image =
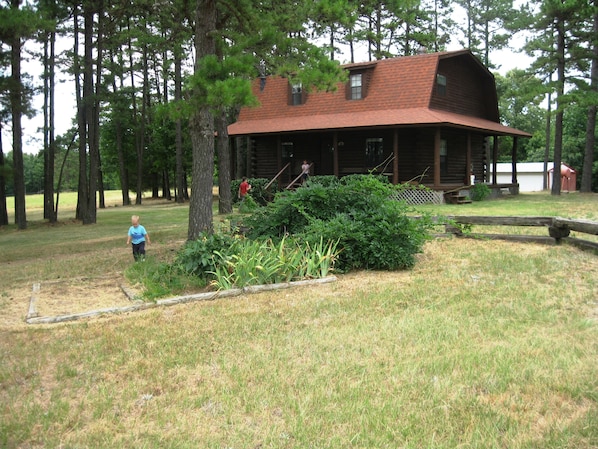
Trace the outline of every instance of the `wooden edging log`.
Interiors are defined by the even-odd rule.
[[[337,280],[336,276],[328,276],[323,278],[311,279],[275,284],[267,284],[255,286],[248,286],[241,289],[232,289],[181,296],[163,299],[152,303],[147,303],[141,302],[130,306],[99,309],[86,312],[64,315],[39,317],[35,311],[35,306],[24,321],[28,324],[51,324],[78,320],[84,318],[97,317],[102,315],[111,314],[132,312],[160,307],[187,303],[191,302],[212,300],[238,296],[244,293],[249,294],[272,290],[334,282]],[[34,285],[34,292],[39,291],[39,283]],[[35,291],[35,285],[38,287]]]

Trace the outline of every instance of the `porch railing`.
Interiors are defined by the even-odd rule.
[[[272,180],[268,182],[264,189],[267,190],[282,174],[290,165],[290,162],[288,162],[276,175]]]

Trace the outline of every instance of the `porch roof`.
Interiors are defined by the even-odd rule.
[[[230,136],[241,135],[270,134],[275,133],[357,129],[361,128],[382,127],[416,127],[439,126],[467,129],[474,131],[483,132],[493,135],[503,135],[527,137],[532,137],[529,133],[488,120],[476,117],[462,115],[446,111],[432,109],[425,107],[416,108],[362,111],[358,112],[335,113],[289,117],[276,117],[241,121],[231,124],[228,129]]]

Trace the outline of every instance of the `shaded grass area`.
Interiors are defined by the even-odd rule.
[[[0,447],[292,448],[598,448],[598,258],[591,253],[539,245],[451,239],[429,241],[413,270],[404,272],[362,272],[339,276],[338,283],[266,293],[55,326],[0,328]],[[71,222],[52,226],[33,222],[28,230],[0,229],[0,265],[3,275],[2,291],[32,280],[97,275],[120,271],[133,262],[125,241],[131,213],[139,214],[155,242],[149,249],[153,257],[167,261],[186,238],[187,208],[148,202],[145,206],[99,210],[98,225],[86,226]],[[448,207],[453,215],[546,215],[550,196],[536,197],[539,207],[523,196],[506,200]],[[559,216],[590,219],[598,213],[596,195],[582,202],[561,202]]]
[[[203,447],[322,447],[418,448],[425,447],[591,448],[598,444],[598,405],[596,300],[598,260],[589,254],[576,251],[554,260],[551,247],[502,243],[472,242],[466,246],[454,239],[430,242],[414,271],[395,273],[366,272],[343,276],[337,284],[270,293],[168,309],[71,325],[14,332],[1,338],[0,397],[4,405],[0,422],[0,443],[5,447]]]

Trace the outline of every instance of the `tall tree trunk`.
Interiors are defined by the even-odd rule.
[[[563,132],[563,101],[565,78],[565,27],[563,18],[557,18],[557,45],[556,49],[557,65],[557,94],[556,103],[555,126],[554,158],[553,177],[553,183],[551,191],[551,195],[560,195],[561,191],[561,170],[562,154]]]
[[[136,171],[137,175],[136,186],[136,195],[135,204],[138,205],[142,204],[142,189],[143,159],[139,157],[140,153],[143,155],[142,147],[143,142],[141,142],[142,137],[139,129],[140,127],[138,114],[137,101],[135,89],[135,76],[132,39],[131,40],[132,33],[129,19],[127,26],[129,65],[131,85],[131,100],[133,116],[136,152],[137,157],[136,162]]]
[[[139,119],[139,136],[137,149],[137,191],[136,204],[141,204],[143,189],[143,177],[144,173],[143,164],[144,152],[146,144],[146,132],[147,108],[149,100],[149,67],[148,60],[147,43],[144,43],[142,53],[142,68],[143,72],[142,93],[141,116]]]
[[[595,137],[597,108],[595,103],[588,107],[588,112],[586,128],[586,134],[585,149],[580,192],[592,192],[592,187],[593,167],[594,159]],[[596,96],[598,93],[598,43],[595,39],[592,45],[591,80],[590,83],[590,89]],[[593,24],[593,37],[598,36],[598,7],[598,0],[593,0],[594,7]]]
[[[182,131],[182,120],[178,115],[175,124],[175,169],[176,175],[175,198],[178,203],[184,203],[186,196],[185,191],[183,160]],[[174,53],[174,59],[175,71],[174,75],[175,79],[175,101],[179,103],[182,99],[182,65],[181,56],[182,50],[178,43]]]
[[[77,110],[77,118],[79,141],[78,149],[79,163],[78,192],[77,199],[76,218],[82,220],[87,214],[87,201],[88,195],[87,172],[87,128],[83,89],[81,85],[81,77],[79,47],[79,15],[78,6],[76,3],[73,10],[74,37],[73,54],[73,68],[75,83]]]
[[[122,117],[124,113],[121,106],[121,99],[117,98],[113,107],[117,108],[117,112],[114,116],[115,134],[115,139],[119,171],[119,178],[121,187],[122,201],[122,205],[126,206],[130,205],[128,172],[125,159],[123,144],[123,137],[124,132],[123,128]],[[114,75],[112,79],[112,88],[115,95],[118,91],[116,81],[116,66],[114,58],[114,52],[110,50],[110,59]],[[124,82],[122,75],[122,71],[119,71],[118,76],[120,80],[120,87],[123,88]],[[120,67],[122,67],[122,59],[121,61]]]
[[[2,125],[0,122],[0,226],[8,225],[7,201],[6,200],[6,180],[4,174],[6,173],[5,168],[5,162],[3,150],[2,139]]]
[[[87,137],[87,145],[89,149],[89,172],[86,176],[88,182],[86,202],[86,211],[82,216],[83,224],[92,224],[96,222],[97,210],[97,203],[96,194],[97,190],[98,152],[96,141],[97,124],[95,118],[95,105],[96,101],[94,87],[93,64],[93,56],[94,12],[90,3],[84,2],[84,62],[83,93],[83,100]]]
[[[54,182],[55,160],[55,136],[54,132],[55,124],[55,69],[56,63],[55,52],[56,34],[53,30],[45,34],[44,47],[44,151],[44,218],[49,220],[51,223],[56,222],[57,218],[55,213],[54,202]]]
[[[89,153],[93,153],[96,163],[97,168],[96,173],[90,176],[96,176],[97,184],[97,190],[99,194],[99,207],[105,209],[105,200],[100,150],[100,101],[102,81],[101,79],[102,73],[103,47],[104,25],[104,21],[103,0],[98,0],[98,30],[96,34],[96,80],[94,92],[93,113],[93,152],[91,148]]]
[[[230,142],[227,129],[228,121],[226,111],[221,110],[216,118],[217,147],[218,155],[218,172],[219,194],[219,214],[225,214],[232,213],[231,172],[231,165]]]
[[[545,144],[543,174],[543,190],[547,190],[551,187],[548,184],[548,164],[550,156],[551,129],[552,114],[551,112],[552,102],[551,93],[549,91],[547,102],[546,120],[545,133]],[[553,81],[551,75],[549,78],[549,82]]]
[[[189,122],[193,151],[192,176],[192,188],[189,213],[188,240],[194,240],[203,232],[213,233],[212,195],[214,152],[214,120],[209,106],[205,104],[200,104],[192,115]],[[196,5],[195,28],[195,40],[196,58],[195,72],[199,71],[204,57],[215,54],[214,32],[216,28],[216,0],[197,0]],[[201,93],[195,92],[196,99]]]
[[[23,90],[21,80],[21,37],[16,33],[10,41],[11,45],[11,80],[10,97],[12,120],[13,154],[13,172],[15,207],[15,223],[19,229],[26,229],[27,225],[26,215],[25,198],[26,194],[25,187],[23,154],[22,149],[22,132]],[[11,9],[18,10],[20,5],[20,0],[11,0]]]

